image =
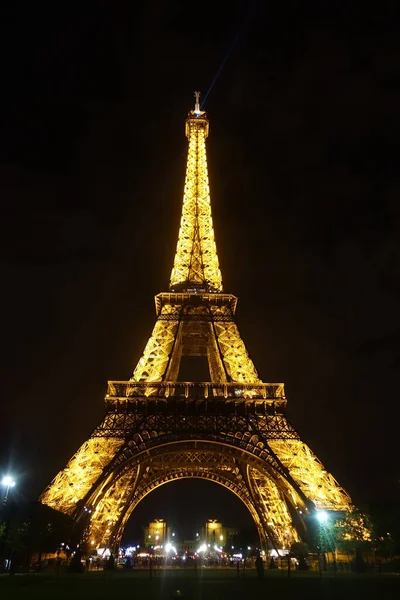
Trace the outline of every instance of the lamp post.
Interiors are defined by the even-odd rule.
[[[329,519],[329,516],[327,512],[323,510],[317,512],[316,516],[320,526],[319,534],[320,540],[320,549],[322,561],[322,566],[320,560],[319,562],[320,572],[320,576],[322,576],[322,567],[324,571],[326,568],[325,544],[326,538],[326,526]]]
[[[0,506],[0,525],[2,520],[1,513],[4,513],[4,517],[5,516],[7,501],[10,488],[13,488],[16,484],[15,480],[9,475],[7,475],[2,478],[1,483],[2,486],[5,487],[5,493],[2,502]],[[9,570],[11,574],[11,562],[13,549],[11,545],[9,552],[9,558],[5,561],[6,570]],[[8,530],[8,524],[6,520],[5,525]]]
[[[15,480],[9,475],[7,475],[2,478],[1,484],[6,488],[3,500],[3,505],[5,508],[7,501],[10,488],[13,488],[16,484]]]

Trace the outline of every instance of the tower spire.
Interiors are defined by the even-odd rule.
[[[199,104],[200,93],[199,91],[195,91],[194,93],[195,99],[195,107],[194,112],[197,114],[201,113],[200,112],[200,102]]]
[[[170,290],[185,290],[200,289],[211,292],[222,292],[222,281],[215,241],[211,211],[210,194],[208,178],[206,147],[205,141],[209,131],[209,121],[206,112],[201,110],[199,101],[200,92],[195,91],[195,108],[188,113],[185,129],[189,142],[184,193],[181,220],[175,257],[170,282]]]

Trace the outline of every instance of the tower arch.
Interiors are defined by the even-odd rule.
[[[258,439],[253,436],[252,445],[247,438],[239,445],[232,445],[221,439],[167,439],[161,435],[157,442],[138,453],[128,457],[123,461],[118,457],[113,468],[105,471],[102,477],[73,514],[76,521],[87,521],[86,536],[92,546],[100,547],[109,546],[115,547],[121,539],[124,527],[132,512],[145,496],[159,486],[181,478],[198,478],[213,481],[231,490],[246,506],[252,515],[258,529],[261,543],[265,548],[268,540],[271,547],[281,548],[305,535],[305,525],[300,513],[307,514],[306,504],[294,486],[290,483],[273,463],[260,456]]]
[[[221,477],[217,479],[215,475],[209,474],[200,474],[195,474],[174,476],[172,475],[166,479],[161,476],[159,480],[156,478],[151,481],[151,488],[144,492],[141,498],[130,505],[126,511],[116,531],[115,540],[115,547],[118,547],[121,540],[127,524],[129,520],[132,516],[140,503],[144,501],[147,496],[151,494],[162,486],[186,479],[194,479],[208,481],[222,487],[235,495],[242,503],[248,511],[257,530],[261,548],[267,548],[268,541],[265,537],[264,529],[258,515],[249,499],[243,494],[240,486],[236,486],[231,480]]]

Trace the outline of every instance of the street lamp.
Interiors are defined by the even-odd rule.
[[[316,515],[317,520],[322,524],[326,523],[329,517],[327,512],[322,510],[323,511],[318,511]]]
[[[1,483],[6,489],[3,501],[3,504],[6,505],[10,488],[13,488],[16,484],[15,480],[10,476],[8,475],[3,477]]]
[[[321,567],[323,566],[324,570],[326,570],[326,561],[325,548],[327,533],[326,528],[329,518],[329,516],[327,512],[323,510],[317,511],[316,516],[320,526],[319,529],[319,535],[320,551],[322,555],[322,560],[323,564],[322,566],[320,560],[319,562],[320,576],[322,576],[322,572]]]

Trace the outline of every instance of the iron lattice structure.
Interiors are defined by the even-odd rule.
[[[302,440],[285,415],[286,401],[283,384],[263,384],[247,351],[235,321],[236,297],[223,291],[214,235],[207,170],[206,147],[209,125],[207,114],[200,110],[197,95],[196,104],[186,119],[186,132],[189,144],[181,223],[169,291],[156,296],[156,324],[130,381],[109,381],[106,397],[106,414],[91,435],[41,495],[42,502],[75,518],[84,528],[86,538],[93,547],[114,547],[118,545],[128,518],[139,502],[156,487],[179,478],[202,478],[211,480],[229,489],[241,499],[249,510],[257,526],[262,544],[283,548],[304,537],[306,532],[306,516],[317,509],[345,512],[351,508],[350,498]],[[178,374],[182,356],[204,356],[208,361],[210,382],[178,382]]]

